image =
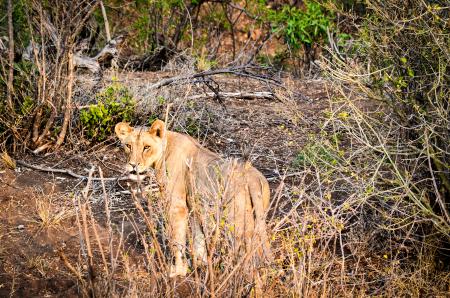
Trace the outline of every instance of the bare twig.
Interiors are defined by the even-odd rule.
[[[132,197],[135,205],[140,214],[144,220],[150,232],[154,245],[160,265],[164,271],[166,265],[165,258],[162,250],[158,242],[158,239],[156,233],[156,229],[150,218],[148,217],[143,208],[142,205],[137,197],[135,192],[133,190],[132,193]]]
[[[95,277],[94,266],[94,262],[92,250],[90,240],[90,235],[88,230],[87,213],[87,209],[86,207],[88,203],[86,202],[85,203],[81,204],[81,208],[80,211],[82,219],[82,224],[83,228],[84,238],[86,246],[88,258],[88,275],[90,286],[91,291],[95,290],[94,289]],[[86,185],[89,185],[90,180],[88,180],[88,184]],[[87,197],[85,197],[85,200],[87,201]],[[78,200],[79,205],[80,204],[80,200]]]
[[[262,91],[264,92],[219,92],[216,94],[212,92],[209,92],[202,94],[190,96],[189,99],[193,100],[205,98],[216,97],[217,95],[220,97],[228,98],[247,99],[272,99],[276,98],[275,94],[271,92],[266,92]]]
[[[94,217],[90,204],[87,204],[87,210],[89,214],[91,222],[90,223],[92,227],[97,244],[99,248],[104,267],[104,269],[107,275],[109,275],[108,264],[105,255],[102,243],[101,242],[99,234],[97,230],[97,223]]]
[[[67,130],[71,115],[72,107],[72,94],[74,78],[74,71],[73,54],[71,50],[69,50],[68,57],[68,76],[67,89],[66,102],[64,116],[63,124],[61,130],[55,145],[55,149],[59,148],[63,142],[65,138]]]
[[[107,229],[108,239],[108,245],[111,270],[110,275],[109,273],[108,279],[107,288],[105,292],[105,296],[109,296],[111,289],[111,281],[114,275],[117,266],[115,262],[113,244],[113,235],[111,218],[110,207],[110,201],[109,197],[106,192],[105,181],[104,183],[103,171],[99,165],[98,169],[103,192],[104,203],[106,218]]]
[[[107,40],[108,43],[111,39],[111,35],[110,32],[108,19],[107,17],[106,10],[104,6],[103,1],[98,1],[100,2],[100,6],[101,8],[102,14],[104,21],[105,29]]]
[[[81,275],[79,271],[75,269],[75,268],[70,262],[67,257],[62,250],[63,249],[61,249],[57,251],[60,258],[63,262],[64,264],[75,277],[76,277],[78,281],[82,286],[80,287],[83,292],[84,296],[85,297],[89,297],[87,290],[86,292],[85,282]]]
[[[72,170],[64,169],[58,169],[46,167],[35,165],[30,164],[20,160],[16,160],[16,163],[25,167],[36,170],[46,172],[65,174],[73,177],[78,179],[87,180],[89,176],[85,176],[78,174],[74,173]],[[119,181],[128,180],[128,177],[122,176],[123,177],[111,178],[93,178],[90,180],[95,181]]]
[[[147,87],[151,90],[154,89],[158,89],[165,86],[181,81],[185,81],[197,78],[222,74],[236,74],[234,75],[249,77],[260,80],[277,85],[277,86],[282,87],[281,83],[274,79],[259,75],[251,73],[245,72],[251,68],[248,66],[240,66],[234,67],[220,69],[203,71],[198,73],[185,75],[181,75],[161,80],[154,84]]]
[[[8,0],[7,15],[8,13],[8,24],[9,46],[9,72],[7,88],[7,102],[11,113],[14,111],[13,98],[12,98],[14,90],[13,84],[14,72],[14,42],[13,25],[12,12],[13,14],[12,0]]]

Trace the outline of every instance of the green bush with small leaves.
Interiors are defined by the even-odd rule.
[[[283,37],[285,41],[292,49],[296,50],[300,49],[303,45],[309,46],[316,42],[319,42],[327,38],[327,30],[330,26],[332,21],[332,14],[324,10],[319,3],[312,1],[305,1],[305,8],[304,10],[288,5],[283,6],[282,11],[270,11],[268,17],[271,22],[272,29],[279,35]]]
[[[322,143],[312,143],[307,145],[299,152],[294,160],[293,159],[292,165],[294,168],[298,168],[307,167],[313,166],[326,169],[335,166],[339,163],[340,159],[338,155],[333,148]]]
[[[82,110],[80,114],[80,121],[87,137],[89,139],[93,141],[103,141],[113,133],[114,125],[122,121],[132,122],[135,110],[135,102],[127,88],[117,83],[113,83],[102,92],[97,94],[96,97],[97,104],[91,105],[86,109]]]

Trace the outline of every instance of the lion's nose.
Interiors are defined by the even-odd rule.
[[[139,168],[141,167],[141,164],[139,163],[133,162],[129,162],[129,168],[132,170],[129,172],[133,173],[137,173],[141,172]]]
[[[130,172],[132,172],[136,171],[137,167],[136,163],[134,162],[130,162],[132,161],[128,162],[128,168]]]

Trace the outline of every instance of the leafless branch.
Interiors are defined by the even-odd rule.
[[[14,42],[13,25],[12,12],[13,14],[12,0],[8,0],[7,15],[8,13],[8,24],[9,46],[9,73],[7,87],[7,101],[10,111],[13,112],[14,110],[13,97],[14,89],[13,85],[14,71]]]
[[[16,163],[25,167],[36,170],[46,172],[56,173],[68,175],[75,178],[83,180],[86,180],[90,177],[86,176],[85,176],[75,173],[71,170],[65,169],[58,169],[41,166],[29,164],[21,160],[16,160]],[[123,177],[111,178],[93,178],[90,180],[95,181],[123,181],[128,180],[128,177],[121,176]]]
[[[106,10],[104,6],[103,1],[98,1],[100,2],[100,6],[101,8],[102,14],[104,21],[105,29],[107,40],[108,43],[111,39],[111,35],[110,32],[108,19],[107,17]]]

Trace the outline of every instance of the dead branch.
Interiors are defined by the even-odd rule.
[[[83,180],[86,180],[90,177],[86,176],[85,176],[75,173],[71,170],[65,169],[58,169],[46,167],[35,165],[29,164],[21,160],[16,160],[16,163],[25,167],[36,170],[45,172],[58,173],[68,175],[75,178]],[[121,176],[123,177],[111,178],[93,178],[90,180],[95,181],[121,181],[128,180],[129,178],[125,176]]]
[[[251,100],[258,99],[272,99],[276,98],[275,94],[271,92],[261,91],[263,92],[218,92],[217,94],[213,92],[208,92],[203,94],[195,95],[188,98],[192,100],[207,98],[215,97],[217,96],[225,98],[247,99]]]
[[[124,35],[119,35],[112,39],[105,45],[105,47],[92,59],[94,59],[101,64],[105,63],[106,61],[110,60],[118,55],[118,51],[117,47],[122,43],[124,39]]]
[[[67,257],[64,253],[62,249],[58,249],[57,252],[60,258],[69,271],[77,278],[78,282],[82,285],[80,288],[84,295],[84,297],[89,297],[89,295],[86,289],[85,282],[81,275],[81,274],[70,262]]]
[[[258,67],[246,65],[242,66],[203,71],[198,73],[184,75],[180,75],[164,79],[157,82],[149,86],[148,89],[152,90],[161,88],[165,86],[177,83],[183,83],[192,81],[194,79],[217,75],[222,74],[232,74],[238,76],[246,77],[257,80],[265,82],[265,83],[279,87],[283,89],[287,89],[282,83],[282,82],[266,75],[256,73],[249,71],[252,69],[262,69]],[[303,100],[312,101],[309,97],[297,92],[293,92],[293,94],[299,97]],[[276,96],[272,96],[269,98],[273,98]]]
[[[33,154],[38,154],[43,151],[47,149],[52,147],[52,143],[50,142],[48,142],[40,146],[31,152],[33,152]],[[34,143],[38,144],[37,141]]]
[[[82,56],[76,53],[73,57],[73,61],[74,65],[78,68],[83,68],[88,70],[92,73],[99,73],[101,68],[100,67],[99,63],[94,59],[86,56]]]
[[[99,73],[101,69],[101,64],[107,63],[118,55],[118,51],[117,47],[121,44],[124,39],[124,35],[119,35],[113,39],[108,42],[102,50],[98,54],[93,57],[89,57],[81,54],[81,52],[79,51],[73,54],[73,63],[74,67],[79,68],[83,68],[88,70],[92,73]],[[33,49],[34,48],[39,52],[41,51],[41,47],[31,42],[24,51],[22,58],[23,60],[32,61],[34,56]]]
[[[14,86],[13,88],[14,64],[14,41],[13,28],[12,9],[13,11],[12,5],[12,1],[8,0],[7,15],[8,13],[8,28],[9,42],[8,40],[9,46],[9,72],[7,88],[7,100],[8,106],[11,112],[15,111],[14,110],[13,99],[13,92]]]
[[[45,139],[47,135],[48,135],[51,128],[57,115],[57,111],[55,106],[53,105],[51,106],[52,110],[52,111],[49,118],[47,119],[46,124],[43,130],[37,140],[35,144],[39,146]],[[41,146],[34,151],[36,153],[40,152],[52,146],[48,143]]]
[[[120,35],[109,41],[106,45],[96,56],[92,57],[85,56],[80,53],[74,54],[74,60],[73,62],[75,67],[88,69],[91,73],[99,73],[101,70],[101,65],[107,63],[113,59],[118,56],[118,50],[117,48],[123,40],[124,36]]]
[[[105,8],[103,2],[104,1],[100,1],[100,5],[102,13],[102,14],[104,21],[105,28],[107,40],[108,43],[111,39],[111,36],[109,26],[109,24]]]
[[[153,89],[157,89],[174,83],[191,80],[197,78],[201,78],[221,74],[232,74],[240,76],[248,77],[274,84],[280,87],[283,87],[280,82],[272,78],[270,78],[260,75],[247,72],[251,67],[245,66],[239,66],[237,67],[233,67],[220,69],[203,71],[198,73],[185,75],[181,75],[161,80],[154,84],[148,87],[151,91]]]
[[[71,113],[72,107],[71,109],[72,103],[72,94],[74,78],[74,71],[73,54],[71,50],[70,50],[68,54],[68,78],[67,87],[66,104],[64,114],[64,118],[62,128],[57,140],[55,146],[56,149],[60,147],[63,142],[65,138],[68,126],[70,119]]]

